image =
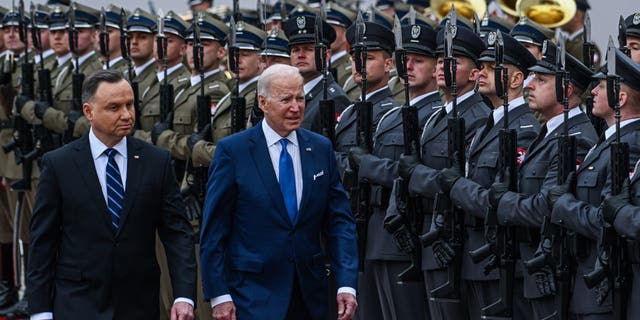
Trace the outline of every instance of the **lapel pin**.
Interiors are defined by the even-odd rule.
[[[135,159],[139,159],[139,156],[138,155],[134,155],[133,158]]]
[[[310,147],[307,147],[305,150],[309,152],[312,150]]]
[[[314,181],[318,178],[324,175],[324,170],[321,171],[313,175],[313,179]]]

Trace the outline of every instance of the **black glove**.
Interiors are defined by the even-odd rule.
[[[604,279],[594,288],[596,295],[596,302],[600,305],[605,301],[607,297],[611,290],[611,284],[608,277],[604,277]],[[595,262],[594,270],[597,270],[601,268],[608,270],[609,266],[609,257],[607,251],[603,250],[598,256]]]
[[[186,188],[181,191],[182,198],[185,204],[185,212],[188,220],[193,221],[200,218],[202,215],[202,210],[201,205],[196,196],[191,192],[190,188]]]
[[[449,195],[454,185],[462,176],[462,175],[456,163],[454,166],[441,170],[440,174],[438,175],[437,180],[439,184],[442,191],[447,195]]]
[[[400,251],[406,254],[411,254],[415,248],[416,244],[412,235],[406,225],[404,223],[392,233],[392,236],[395,244]]]
[[[349,156],[349,163],[352,168],[355,169],[359,168],[360,166],[361,161],[364,156],[368,154],[368,152],[364,149],[360,147],[356,146],[349,149],[348,158]]]
[[[191,135],[187,141],[187,145],[190,151],[193,151],[193,147],[194,147],[196,143],[206,138],[211,136],[211,125],[207,124],[200,132],[194,133]]]
[[[30,98],[24,95],[18,95],[16,98],[15,103],[16,109],[18,114],[20,114],[23,107],[27,102],[31,100]]]
[[[501,199],[509,190],[510,173],[509,167],[505,167],[504,174],[501,179],[500,176],[496,177],[496,181],[492,184],[489,190],[488,195],[489,204],[494,208],[498,208]]]
[[[83,116],[83,113],[80,111],[75,110],[71,110],[67,116],[67,120],[69,131],[69,132],[73,132],[73,128],[74,128],[76,123],[79,118]]]
[[[1,70],[0,71],[0,85],[6,85],[10,83],[11,81],[11,73],[5,72]]]
[[[434,258],[440,267],[445,267],[449,265],[453,260],[455,256],[455,252],[449,243],[443,239],[433,241],[432,248],[434,254]]]
[[[151,132],[151,139],[154,146],[157,142],[158,137],[165,131],[170,129],[170,124],[166,122],[162,121],[163,122],[156,122]]]
[[[560,197],[565,194],[569,193],[575,183],[576,176],[575,172],[571,172],[567,177],[564,183],[560,185],[556,185],[552,187],[548,190],[547,197],[547,202],[550,210],[552,210],[555,204]]]
[[[409,180],[414,171],[416,166],[420,164],[420,161],[417,153],[413,153],[409,155],[401,154],[398,167],[399,176],[405,179]]]
[[[548,296],[556,294],[556,287],[554,271],[549,265],[545,264],[542,268],[532,274],[532,276],[535,280],[538,291],[542,296]],[[535,254],[536,257],[543,254],[550,255],[552,254],[552,241],[548,238],[546,238],[541,241]]]
[[[619,194],[605,199],[602,205],[602,212],[603,218],[608,224],[613,225],[618,212],[621,208],[627,205],[630,205],[629,184],[629,179],[625,179],[623,183],[622,188]]]
[[[39,101],[35,103],[35,106],[34,111],[37,118],[42,119],[46,111],[49,107],[48,103],[47,102]]]

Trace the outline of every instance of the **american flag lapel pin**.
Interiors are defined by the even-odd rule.
[[[306,150],[308,152],[312,151],[311,147],[306,147],[305,151]]]
[[[138,159],[140,158],[139,155],[134,155],[133,158],[137,160]]]

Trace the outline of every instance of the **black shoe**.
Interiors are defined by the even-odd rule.
[[[0,308],[3,308],[12,305],[15,301],[16,297],[16,293],[14,289],[15,288],[10,287],[6,281],[0,281]]]
[[[5,309],[0,310],[0,316],[4,316],[10,318],[28,317],[29,316],[28,309],[28,302],[24,297],[23,299],[19,301],[11,306]]]

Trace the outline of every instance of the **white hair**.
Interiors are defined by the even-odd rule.
[[[298,68],[288,65],[282,64],[274,64],[263,71],[258,80],[257,87],[258,94],[268,99],[270,95],[271,84],[274,80],[278,82],[278,79],[286,79],[299,78],[302,82],[302,77],[299,72]]]

